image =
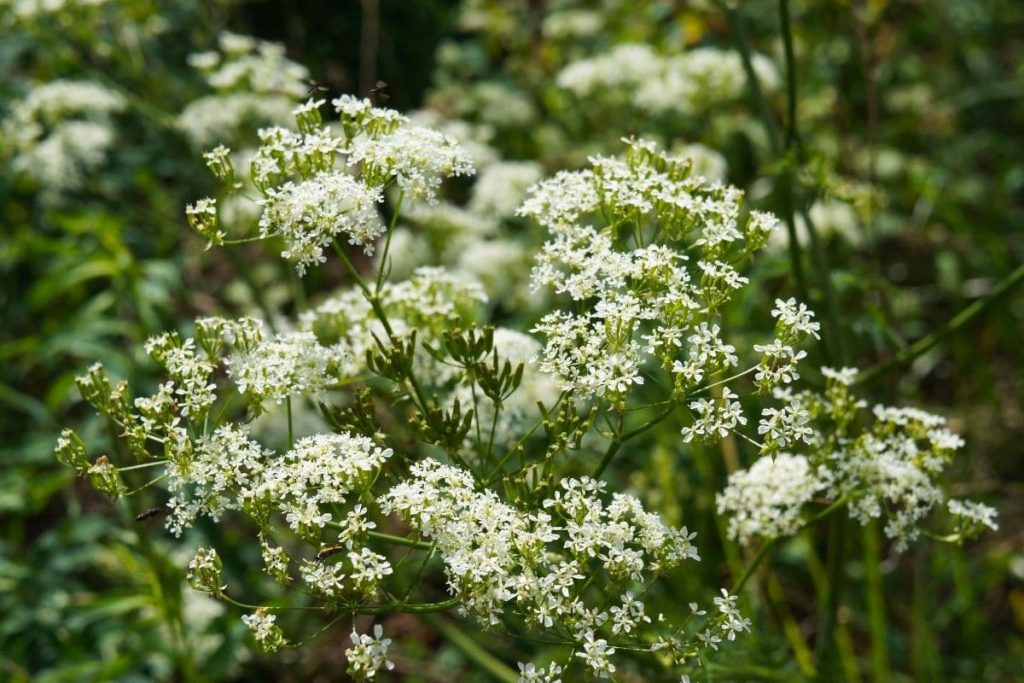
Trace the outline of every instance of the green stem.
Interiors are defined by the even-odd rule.
[[[235,270],[245,285],[253,299],[262,313],[271,332],[276,333],[272,310],[263,296],[262,291],[256,284],[252,278],[250,267],[241,258],[235,249],[227,248],[224,251],[228,254],[235,268]]]
[[[985,312],[1000,299],[1011,291],[1024,280],[1024,264],[1022,264],[996,285],[988,295],[972,303],[951,319],[941,328],[911,344],[888,360],[860,373],[854,381],[858,384],[868,383],[881,375],[918,357],[957,332]]]
[[[760,563],[771,549],[785,537],[775,537],[765,542],[745,568],[742,575],[734,583],[731,593],[736,594],[741,591]],[[832,503],[798,528],[793,535],[797,534],[830,515],[837,510],[846,505],[846,497],[841,497]]]
[[[880,558],[877,522],[873,521],[863,528],[865,577],[871,641],[871,657],[873,681],[889,681],[891,673],[888,656],[884,592],[880,568]]]
[[[602,475],[623,444],[627,441],[641,434],[657,425],[673,413],[675,405],[659,414],[651,421],[633,430],[620,434],[610,443],[608,448],[593,476],[596,479]]]
[[[158,461],[123,467],[115,468],[119,472],[123,472],[158,466],[167,464],[168,460],[162,459]]]
[[[370,304],[385,330],[389,338],[393,339],[394,334],[387,317],[382,308],[379,298],[372,293],[364,280],[339,243],[335,238],[332,242],[333,247],[345,265],[347,270]]]
[[[507,665],[478,644],[473,638],[453,623],[437,617],[428,617],[426,621],[435,628],[452,644],[489,674],[495,680],[505,683],[516,683],[519,679],[518,674]]]
[[[404,197],[404,190],[399,195],[391,220],[388,227],[385,243],[382,253],[375,286],[375,295],[379,295],[383,282],[387,268],[387,260],[393,233],[398,219]]]
[[[771,109],[761,87],[753,66],[751,53],[742,16],[730,3],[719,0],[718,5],[726,14],[735,37],[751,96],[760,114],[769,142],[770,148],[775,155],[779,152],[780,146]]]
[[[416,540],[405,537],[388,534],[371,530],[367,532],[368,537],[376,539],[393,545],[397,545],[424,550],[432,550],[434,546],[430,543]],[[348,529],[345,525],[335,522],[328,521],[325,526],[341,530]]]
[[[367,531],[369,537],[395,545],[399,545],[429,551],[434,548],[433,544],[428,542],[418,541],[404,537],[373,531]]]
[[[291,395],[286,398],[287,422],[288,444],[289,451],[293,448],[294,444],[293,417]]]
[[[827,577],[825,591],[819,610],[819,621],[815,645],[815,665],[819,681],[834,681],[840,679],[842,675],[838,667],[839,661],[835,636],[835,631],[845,575],[844,569],[846,540],[845,517],[836,517],[830,520],[826,568]]]

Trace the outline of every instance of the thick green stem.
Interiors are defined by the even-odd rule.
[[[733,32],[740,55],[751,96],[760,114],[768,139],[770,148],[773,154],[778,154],[780,147],[771,108],[762,90],[754,68],[750,49],[742,16],[730,3],[719,1],[718,5],[726,14]]]
[[[374,538],[394,545],[399,545],[428,551],[433,549],[433,544],[422,541],[418,541],[404,537],[373,531],[366,532],[370,538]]]
[[[478,644],[475,640],[456,625],[444,619],[432,616],[425,618],[427,622],[441,633],[445,639],[461,651],[465,655],[488,673],[493,679],[505,683],[516,683],[519,679],[518,674],[507,665]]]

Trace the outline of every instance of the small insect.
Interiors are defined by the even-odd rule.
[[[315,557],[316,562],[320,562],[329,557],[346,549],[346,547],[341,545],[336,546],[332,546],[321,549]]]
[[[154,507],[143,512],[136,516],[136,521],[143,521],[149,519],[166,512],[166,508],[162,507]]]
[[[314,93],[325,93],[329,92],[329,88],[320,82],[313,79],[304,79],[304,83],[309,87],[306,97],[310,97],[314,95]]]
[[[379,103],[385,103],[390,99],[390,95],[387,91],[389,84],[382,80],[378,80],[372,88],[370,88],[369,93]]]

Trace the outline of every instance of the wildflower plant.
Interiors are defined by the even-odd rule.
[[[167,528],[179,536],[201,519],[243,518],[262,555],[265,574],[285,592],[284,604],[253,604],[237,593],[215,550],[202,548],[188,568],[192,586],[247,611],[244,619],[261,649],[271,652],[316,636],[307,623],[287,618],[295,610],[352,621],[348,673],[366,680],[393,666],[382,624],[363,634],[355,616],[454,612],[495,633],[563,646],[557,663],[519,663],[520,680],[611,679],[627,660],[655,663],[678,678],[751,628],[734,590],[707,585],[680,620],[655,609],[660,580],[699,561],[699,539],[601,479],[627,444],[661,423],[673,425],[679,450],[736,438],[753,443],[764,458],[747,472],[735,474],[719,503],[736,538],[775,537],[798,529],[807,504],[845,504],[858,521],[887,514],[890,534],[901,543],[913,541],[922,518],[943,499],[932,479],[961,442],[935,419],[912,410],[877,409],[873,425],[861,431],[847,373],[834,374],[824,396],[794,392],[806,345],[819,338],[820,326],[803,302],[780,298],[763,321],[774,321],[774,336],[755,345],[728,329],[721,311],[750,282],[744,272],[779,224],[774,215],[747,208],[741,190],[694,173],[690,161],[644,140],[627,139],[621,156],[594,156],[585,170],[563,171],[534,185],[517,213],[549,233],[530,274],[533,288],[554,302],[528,331],[493,327],[485,319],[486,290],[463,273],[422,266],[405,279],[390,279],[392,240],[404,205],[432,205],[447,180],[474,173],[471,157],[453,138],[365,100],[343,95],[330,103],[338,120],[325,122],[326,100],[311,100],[293,110],[297,126],[264,128],[248,168],[237,168],[224,147],[206,155],[228,195],[255,190],[260,215],[253,233],[223,231],[212,197],[188,207],[189,223],[213,245],[266,240],[302,275],[337,254],[353,285],[301,313],[286,330],[253,318],[199,318],[190,337],[173,332],[150,338],[145,349],[166,373],[154,394],[137,396],[97,365],[78,381],[83,397],[119,426],[133,461],[90,460],[80,438],[68,430],[57,446],[57,457],[115,499],[135,493],[137,471],[153,469],[168,498]],[[950,503],[962,530],[995,524],[987,509]],[[279,440],[261,439],[253,426],[264,413],[279,419]],[[302,433],[292,418],[302,410],[320,413],[320,428]],[[477,196],[477,209],[507,215],[507,205]],[[376,256],[376,272],[364,276],[359,253]],[[517,166],[504,182],[533,177],[535,169]]]

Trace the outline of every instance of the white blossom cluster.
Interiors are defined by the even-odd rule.
[[[556,79],[557,85],[583,99],[598,98],[653,113],[675,113],[691,115],[705,111],[716,104],[737,99],[743,94],[747,82],[740,55],[735,52],[712,47],[700,47],[678,55],[664,56],[648,45],[626,43],[617,45],[605,53],[571,63],[560,72]],[[755,54],[750,59],[763,90],[770,91],[779,88],[780,78],[772,62],[765,55]]]
[[[54,201],[69,192],[79,189],[85,184],[88,173],[102,164],[117,137],[112,117],[126,108],[126,103],[120,94],[96,82],[81,80],[55,80],[35,87],[23,98],[14,102],[0,125],[4,149],[11,157],[11,168],[38,183],[47,201]]]
[[[525,198],[529,189],[543,177],[543,170],[540,165],[534,162],[518,161],[502,161],[490,165],[481,171],[474,185],[468,207],[477,214],[499,218],[507,218],[512,217]]]
[[[690,160],[673,156],[644,141],[631,141],[625,158],[592,157],[590,169],[561,173],[535,186],[519,211],[547,228],[554,238],[545,244],[532,273],[534,288],[550,288],[576,303],[572,312],[556,310],[544,316],[534,330],[546,338],[539,367],[559,377],[563,388],[587,396],[604,396],[615,404],[621,403],[632,386],[644,383],[644,370],[655,361],[674,376],[674,390],[681,398],[740,363],[736,348],[722,339],[722,329],[715,321],[717,310],[748,282],[736,268],[763,246],[778,222],[774,216],[755,210],[744,216],[741,191],[691,174]],[[792,300],[779,303],[778,341],[755,349],[763,354],[757,382],[762,391],[796,380],[795,365],[805,355],[791,346],[818,332],[807,308]],[[727,388],[721,394],[689,402],[695,421],[682,432],[687,441],[696,436],[713,441],[747,422],[733,391]]]
[[[298,131],[278,126],[259,130],[259,146],[251,160],[248,178],[260,194],[259,237],[283,239],[282,255],[294,263],[300,276],[311,266],[326,261],[323,250],[339,237],[372,255],[376,241],[386,230],[377,210],[386,188],[393,184],[412,201],[434,202],[443,179],[475,172],[470,157],[451,136],[413,124],[397,112],[373,107],[370,101],[343,95],[332,102],[341,119],[341,136],[324,124],[320,110],[325,100],[310,100],[293,110]],[[219,155],[209,158],[212,169],[236,191],[239,186],[222,161],[230,151],[224,147]],[[215,226],[202,224],[200,234],[218,236]]]
[[[733,473],[725,490],[718,496],[718,512],[729,516],[729,535],[746,543],[757,537],[769,539],[794,533],[805,521],[801,514],[805,505],[817,498],[829,503],[844,500],[852,518],[863,524],[884,517],[884,531],[901,551],[920,535],[922,522],[937,507],[945,505],[958,520],[965,539],[985,527],[996,528],[995,511],[981,504],[947,499],[937,480],[964,441],[947,428],[945,419],[918,409],[873,406],[870,427],[855,431],[853,425],[867,406],[849,390],[857,373],[854,369],[822,369],[828,385],[823,396],[806,391],[796,395],[785,409],[801,417],[799,430],[810,447],[807,455],[784,453],[759,459],[751,468]],[[761,426],[766,433],[774,428],[774,423],[783,419],[777,411],[766,412]],[[789,323],[800,324],[799,309],[789,306]]]
[[[447,325],[472,320],[480,306],[487,298],[480,285],[472,280],[438,267],[420,267],[408,280],[384,284],[379,295],[382,308],[386,313],[394,334],[401,337],[415,328],[423,341],[439,338]],[[299,322],[300,329],[315,334],[320,344],[320,353],[335,359],[346,359],[344,374],[353,376],[365,370],[365,354],[388,336],[381,322],[359,289],[354,287],[336,294],[302,315]],[[421,354],[420,359],[425,363],[430,361]]]
[[[391,641],[391,639],[383,637],[383,627],[379,624],[375,624],[372,636],[368,634],[359,634],[354,628],[350,636],[353,646],[345,651],[345,655],[348,662],[348,673],[359,680],[374,679],[382,667],[388,670],[394,669],[394,663],[386,658]]]
[[[773,457],[761,457],[748,469],[738,471],[729,477],[728,485],[717,497],[717,512],[728,517],[728,535],[746,545],[756,538],[769,539],[793,535],[804,522],[801,513],[803,506],[824,490],[824,484],[806,457],[782,452]]]
[[[242,616],[242,620],[250,630],[257,644],[261,650],[267,653],[274,653],[287,644],[280,627],[276,625],[276,616],[265,609],[259,609],[253,613]]]
[[[178,117],[178,125],[195,145],[200,147],[233,139],[240,129],[252,126],[287,123],[297,100],[308,90],[304,82],[309,74],[306,68],[286,58],[283,45],[224,31],[218,38],[218,50],[192,54],[188,63],[203,74],[213,93],[190,102]]]
[[[604,599],[612,587],[640,583],[684,561],[700,559],[687,530],[668,527],[658,515],[646,511],[635,497],[616,493],[609,504],[602,500],[604,484],[589,478],[565,479],[537,511],[523,512],[500,500],[492,490],[477,490],[469,472],[427,458],[411,465],[412,478],[396,485],[381,499],[383,511],[399,513],[421,536],[431,539],[444,559],[450,592],[462,599],[462,609],[489,625],[498,625],[507,609],[521,615],[533,627],[572,638],[579,648],[578,655],[595,676],[604,677],[616,670],[610,659],[615,650],[603,635],[631,634],[650,621],[643,604],[627,590],[618,594],[617,604],[605,605]],[[602,594],[591,596],[582,589],[596,571],[607,577]]]
[[[241,352],[228,360],[228,371],[240,391],[256,403],[269,399],[279,403],[290,395],[300,394],[316,398],[321,396],[330,383],[350,366],[351,358],[345,351],[337,347],[328,349],[319,344],[315,336],[309,332],[293,332],[277,335],[272,339],[264,340],[247,352]]]
[[[259,520],[266,520],[272,512],[282,515],[288,526],[298,533],[307,535],[322,528],[335,517],[327,506],[345,504],[349,492],[364,490],[372,483],[375,474],[391,455],[391,450],[378,447],[365,437],[342,434],[318,434],[301,439],[286,453],[276,455],[253,440],[240,428],[224,424],[207,437],[200,438],[189,452],[179,454],[169,465],[168,488],[172,494],[168,527],[178,535],[201,514],[217,521],[226,510],[242,510]]]

